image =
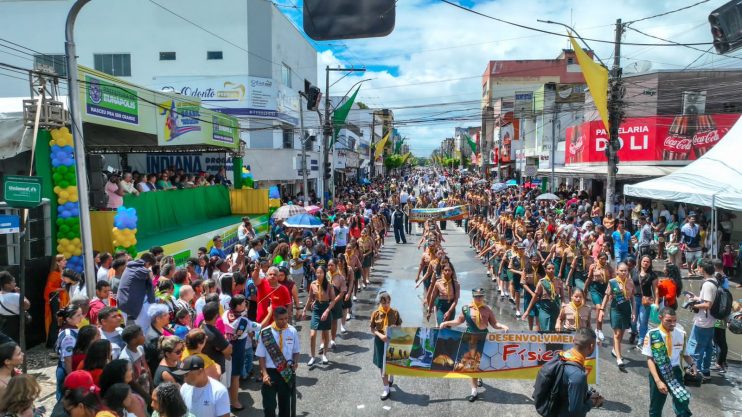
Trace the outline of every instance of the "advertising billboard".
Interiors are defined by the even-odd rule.
[[[640,118],[629,118],[623,121],[619,129],[619,138],[621,147],[618,153],[619,161],[636,163],[651,162],[659,162],[665,165],[684,165],[704,154],[719,141],[736,122],[740,116],[739,114],[702,114],[698,115],[656,116]],[[601,121],[592,121],[566,128],[565,165],[607,163],[605,151],[609,136]]]

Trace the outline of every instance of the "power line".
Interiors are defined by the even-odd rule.
[[[658,14],[635,20],[631,21],[625,23],[625,25],[629,25],[633,23],[652,19],[664,16],[678,12],[692,8],[698,5],[706,3],[711,0],[703,0],[696,3],[676,9]]]
[[[706,50],[701,49],[687,44],[683,44],[670,40],[646,33],[638,29],[634,28],[630,26],[625,27],[640,34],[648,37],[670,43],[671,44],[688,48],[697,51],[701,52],[705,54],[708,53],[708,54],[717,55],[716,53],[710,52],[713,46]],[[741,57],[736,59],[742,59]],[[735,56],[731,58],[736,58]]]
[[[569,38],[569,35],[528,26],[521,24],[509,21],[485,14],[447,0],[441,0],[442,2],[462,10],[496,21],[520,28],[552,35],[567,38]],[[678,46],[674,44],[661,44],[637,43],[621,42],[622,45],[629,46]],[[607,44],[614,44],[617,42],[598,39],[588,38],[581,38],[585,41],[588,41]],[[713,44],[710,42],[706,42],[702,43],[697,43],[677,44],[681,46],[691,46],[708,45]]]

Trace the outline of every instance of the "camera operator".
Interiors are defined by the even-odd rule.
[[[107,206],[106,207],[114,210],[123,205],[123,196],[125,195],[125,191],[121,184],[121,178],[119,172],[113,172],[109,174],[108,181],[105,186],[105,192],[108,198]]]
[[[710,368],[712,353],[714,348],[713,343],[715,318],[708,312],[711,307],[717,294],[717,284],[715,276],[714,278],[715,268],[711,262],[704,260],[699,263],[699,268],[704,276],[704,280],[701,289],[700,295],[696,297],[689,293],[686,294],[690,303],[687,303],[695,313],[694,318],[694,322],[688,342],[688,350],[695,360],[696,363],[703,376],[703,382],[710,381]]]

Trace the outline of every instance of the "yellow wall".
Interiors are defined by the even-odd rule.
[[[266,214],[269,210],[269,206],[268,189],[248,189],[234,189],[230,190],[230,201],[232,214],[236,215],[245,214]]]

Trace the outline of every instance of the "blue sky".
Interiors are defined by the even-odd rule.
[[[396,28],[388,37],[324,42],[309,41],[318,49],[318,75],[323,74],[325,65],[366,66],[366,74],[354,74],[343,79],[333,89],[346,90],[357,81],[367,78],[375,79],[364,84],[358,99],[372,107],[393,109],[401,135],[409,138],[413,153],[423,156],[428,155],[444,138],[453,136],[456,126],[479,126],[481,102],[481,76],[489,60],[502,59],[554,59],[567,45],[566,39],[510,26],[481,17],[435,0],[398,0],[396,11]],[[496,0],[483,1],[459,0],[460,4],[486,14],[533,27],[560,32],[560,27],[539,23],[536,19],[548,19],[572,24],[583,37],[613,41],[615,19],[620,17],[626,21],[646,17],[692,4],[696,0],[625,0],[618,2],[583,0]],[[628,72],[632,66],[651,65],[651,69],[682,69],[698,58],[691,68],[717,68],[740,67],[741,60],[706,54],[682,47],[623,46],[621,62]],[[711,42],[707,20],[708,12],[724,4],[727,0],[712,0],[707,3],[667,16],[634,23],[634,27],[649,34],[682,43]],[[302,0],[276,0],[283,12],[301,28]],[[624,42],[645,43],[663,43],[629,30],[624,36]],[[604,61],[612,56],[612,44],[593,43],[589,44]],[[459,120],[445,120],[454,117]]]

